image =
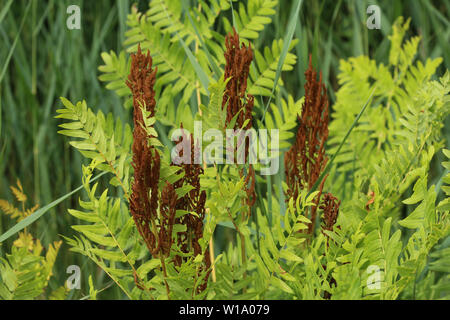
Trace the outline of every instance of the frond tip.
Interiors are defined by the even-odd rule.
[[[323,203],[320,207],[323,211],[324,216],[323,218],[323,222],[322,229],[325,230],[331,231],[333,230],[333,226],[336,224],[339,212],[339,209],[341,201],[339,200],[330,193],[326,193],[323,197]]]
[[[245,121],[249,118],[248,129],[251,125],[252,111],[254,103],[254,98],[251,94],[246,97],[247,82],[250,66],[253,56],[251,45],[247,48],[243,42],[241,47],[238,33],[233,28],[233,33],[229,33],[225,38],[226,51],[224,54],[226,62],[224,77],[225,80],[230,79],[227,83],[225,92],[223,97],[222,108],[227,107],[227,113],[226,124],[230,123],[232,119],[237,113],[241,112],[238,116],[236,122],[236,127],[241,128]]]
[[[317,82],[317,72],[313,69],[310,56],[308,69],[305,73],[306,80],[305,87],[305,98],[301,115],[298,119],[300,125],[297,132],[295,141],[291,148],[285,153],[285,171],[288,187],[287,194],[288,198],[292,197],[297,200],[300,190],[307,188],[309,191],[316,182],[324,168],[328,159],[325,154],[325,143],[328,137],[328,99],[325,86],[322,82],[322,76],[321,72]],[[321,183],[317,197],[314,202],[317,205],[311,209],[311,218],[310,233],[314,228],[314,223],[317,206],[320,201],[321,193],[325,178]]]
[[[133,116],[134,124],[132,149],[133,155],[134,181],[132,187],[132,192],[130,200],[130,210],[137,226],[139,232],[143,238],[149,250],[153,254],[158,254],[157,237],[152,231],[152,226],[157,216],[158,202],[158,186],[160,170],[160,157],[158,152],[153,146],[149,146],[149,137],[143,125],[145,123],[142,108],[149,112],[150,116],[154,116],[156,103],[155,103],[153,86],[155,82],[156,68],[152,70],[152,59],[149,52],[145,55],[141,54],[140,45],[137,53],[131,56],[132,61],[130,74],[127,83],[133,94],[133,105],[134,109]]]

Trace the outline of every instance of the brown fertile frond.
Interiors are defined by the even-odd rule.
[[[323,197],[323,203],[320,207],[323,211],[324,218],[323,220],[322,229],[332,231],[333,227],[336,223],[339,212],[339,209],[341,201],[339,200],[330,193],[326,193]]]
[[[190,214],[186,214],[181,217],[176,219],[176,224],[186,225],[186,231],[177,233],[177,244],[181,251],[185,253],[193,252],[195,256],[202,254],[202,250],[199,241],[203,236],[203,222],[205,215],[206,192],[200,188],[200,176],[205,172],[200,164],[194,164],[195,150],[194,140],[191,133],[190,138],[191,150],[190,163],[177,165],[171,164],[174,166],[179,166],[181,170],[186,174],[174,184],[175,189],[188,185],[192,187],[192,189],[176,201],[176,210],[182,210],[196,213],[196,215]],[[204,266],[201,268],[209,269],[211,265],[209,251],[207,247],[204,256]],[[209,271],[203,282],[198,286],[198,292],[203,291],[206,287],[209,275]],[[175,265],[180,266],[183,261],[182,256],[175,256]],[[189,137],[183,133],[178,143]],[[200,269],[199,273],[204,271]]]
[[[149,52],[144,56],[139,45],[137,53],[131,55],[131,69],[127,84],[133,93],[133,116],[134,124],[132,149],[133,155],[134,181],[132,185],[132,193],[130,199],[130,210],[139,232],[152,255],[161,258],[170,256],[171,249],[175,241],[183,252],[187,253],[193,251],[195,255],[202,254],[199,240],[203,235],[203,221],[205,213],[206,192],[200,190],[200,179],[199,175],[203,173],[201,166],[196,164],[187,164],[180,165],[180,170],[184,170],[185,176],[173,184],[166,183],[159,196],[158,186],[160,178],[160,156],[158,151],[154,146],[148,145],[151,137],[143,126],[145,122],[141,108],[145,108],[150,118],[155,115],[155,93],[153,87],[155,83],[156,69],[152,69],[152,59]],[[187,194],[179,198],[177,194],[177,189],[183,187],[186,183],[193,187]],[[173,228],[174,224],[183,224],[187,226],[185,232],[178,232],[176,239],[173,235]],[[184,210],[190,212],[195,212],[197,216],[188,214],[176,219],[176,210]],[[205,253],[205,268],[210,268],[209,254]],[[175,257],[175,264],[179,266],[182,262],[182,257]],[[192,146],[191,159],[194,163],[194,148]],[[206,286],[207,278],[201,286],[203,291]],[[191,144],[193,140],[191,135]]]
[[[22,212],[13,205],[6,200],[2,199],[0,199],[0,210],[1,210],[5,213],[11,216],[11,218],[13,218],[20,217],[21,213]]]
[[[132,61],[130,73],[126,83],[131,90],[133,97],[133,106],[139,108],[140,104],[146,107],[146,110],[150,112],[150,116],[153,117],[155,113],[155,107],[156,103],[154,97],[155,95],[154,86],[156,78],[157,68],[152,69],[152,59],[148,50],[147,55],[142,54],[139,43],[137,53],[131,54],[131,59]]]
[[[250,65],[253,59],[253,54],[250,43],[248,48],[244,43],[240,44],[239,36],[233,27],[233,32],[228,34],[225,39],[226,50],[224,56],[226,61],[224,78],[229,79],[223,97],[222,108],[227,108],[227,113],[225,126],[227,126],[239,111],[241,111],[237,117],[234,129],[242,129],[247,130],[252,127],[252,112],[254,104],[254,98],[251,94],[246,95],[247,81],[249,75]],[[250,163],[248,175],[245,178],[245,182],[247,197],[247,203],[250,212],[253,205],[256,199],[256,194],[254,189],[255,181],[255,171]],[[241,139],[243,139],[243,133],[238,138],[238,145],[245,142],[245,159],[249,159],[249,142]],[[242,169],[240,172],[241,177],[245,176]],[[243,127],[246,120],[249,122]],[[235,152],[236,150],[230,151]]]
[[[160,258],[170,256],[171,250],[175,240],[180,248],[185,254],[193,251],[195,255],[202,254],[199,240],[203,235],[203,221],[205,214],[206,191],[200,191],[200,174],[204,173],[200,165],[194,164],[186,164],[180,165],[180,170],[184,170],[185,176],[173,184],[167,182],[159,195],[158,185],[160,178],[160,156],[158,150],[149,144],[149,139],[151,138],[143,126],[145,122],[141,108],[145,108],[151,118],[155,115],[155,93],[153,87],[155,82],[156,68],[152,70],[152,59],[149,52],[145,55],[141,53],[140,45],[136,54],[132,54],[131,70],[127,83],[133,94],[133,105],[134,109],[133,116],[134,124],[132,149],[133,155],[134,181],[132,185],[132,193],[130,199],[130,210],[139,232],[152,255]],[[173,228],[175,224],[186,224],[186,231],[178,233],[176,239],[173,235]],[[176,190],[187,184],[193,188],[185,195],[179,198]],[[188,214],[176,219],[177,210],[184,210],[190,212],[195,212],[197,216]],[[209,269],[210,264],[208,251],[205,255],[205,268]],[[174,263],[180,267],[183,258],[176,256]],[[192,150],[191,155],[191,163],[194,163],[194,155],[193,140],[191,135]],[[204,290],[208,281],[206,277],[199,290]],[[188,136],[183,136],[184,140]]]
[[[228,125],[234,116],[244,107],[242,111],[238,116],[236,121],[235,128],[241,128],[246,119],[250,120],[245,129],[251,128],[252,111],[254,104],[254,97],[250,94],[246,96],[247,82],[250,66],[253,56],[251,45],[247,48],[243,42],[241,47],[239,37],[234,28],[233,29],[233,33],[230,32],[225,39],[226,50],[224,56],[226,61],[224,79],[230,79],[227,83],[223,98],[222,108],[227,107],[226,125]]]
[[[170,250],[172,246],[173,240],[172,233],[175,222],[176,211],[177,197],[176,191],[173,184],[166,182],[166,186],[162,189],[161,196],[160,213],[161,215],[159,223],[159,237],[158,246],[155,251],[161,250],[164,256],[168,256],[170,254]]]
[[[148,248],[152,255],[157,255],[159,247],[157,247],[157,235],[154,234],[152,228],[155,225],[157,217],[159,196],[158,191],[158,187],[160,168],[160,160],[159,153],[152,148],[144,147],[141,149],[133,148],[133,157],[134,181],[132,187],[132,193],[130,199],[130,210],[138,229]]]
[[[305,97],[301,117],[298,115],[299,126],[294,143],[285,155],[285,168],[286,180],[288,187],[287,194],[287,198],[294,197],[295,200],[299,195],[299,190],[306,188],[310,190],[316,182],[325,166],[328,159],[325,154],[325,143],[328,137],[328,99],[325,86],[322,82],[322,76],[321,72],[317,82],[317,72],[313,69],[310,56],[308,69],[305,73],[306,80],[305,87]],[[317,208],[325,179],[321,183],[319,189],[319,193],[314,202],[317,205],[311,208],[311,222],[309,232],[311,233],[314,228],[314,224]]]
[[[141,107],[145,106],[146,110],[150,112],[150,116],[154,116],[156,104],[154,98],[155,93],[153,87],[155,82],[156,68],[152,70],[152,60],[149,52],[143,56],[139,45],[137,54],[131,54],[131,71],[127,83],[133,94],[133,119],[134,123],[132,151],[133,153],[132,165],[134,169],[134,181],[132,185],[132,193],[130,199],[130,210],[140,234],[144,240],[149,250],[152,254],[157,255],[160,247],[157,235],[152,232],[157,218],[158,202],[158,186],[160,170],[160,157],[158,151],[147,143],[150,137],[142,126],[144,122]]]

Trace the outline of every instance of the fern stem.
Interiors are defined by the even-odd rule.
[[[140,284],[139,285],[143,287],[145,291],[148,291],[153,300],[154,300],[153,296],[151,294],[149,289],[142,285],[143,282],[142,281],[138,275],[136,270],[126,254],[125,253],[123,249],[121,247],[118,241],[111,230],[103,220],[101,220],[101,221],[103,225],[111,236],[113,240],[116,244],[118,248],[122,254],[125,258],[127,263],[129,264],[133,271],[133,273],[137,278]]]
[[[245,269],[244,273],[243,274],[243,279],[245,280],[247,277],[247,261],[246,257],[245,238],[244,236],[240,231],[241,247],[242,262]],[[246,221],[246,215],[242,215],[242,222],[245,223]],[[251,213],[251,208],[250,205],[248,209],[249,211],[247,217],[250,217]],[[246,293],[247,286],[244,286],[242,290],[244,294],[245,293]]]
[[[246,269],[246,260],[245,241],[245,237],[241,232],[238,226],[232,217],[232,216],[228,208],[226,210],[231,221],[234,226],[240,237],[241,247],[242,263],[245,267]],[[246,278],[247,274],[246,270],[245,269],[243,276],[244,280]],[[244,286],[243,291],[245,294],[246,288]],[[245,218],[245,217],[243,214],[243,222]]]
[[[163,272],[164,277],[164,281],[168,298],[168,300],[172,300],[170,298],[170,289],[166,279],[167,279],[167,272],[165,262],[165,258],[161,253],[160,258],[161,264]]]
[[[130,300],[133,300],[129,293],[127,291],[120,283],[117,279],[115,279],[113,275],[106,270],[97,260],[93,259],[90,259],[96,263],[98,267],[99,267],[115,282],[118,286],[127,296]],[[102,262],[104,265],[103,259]]]
[[[245,238],[243,234],[241,232],[240,234],[241,244],[241,248],[242,262],[245,269],[244,273],[243,274],[243,279],[245,280],[247,277],[247,262],[246,255],[245,242]],[[246,287],[245,285],[242,289],[242,293],[246,293]]]
[[[212,268],[212,280],[215,284],[216,281],[216,277],[215,262],[215,256],[214,249],[213,236],[211,236],[211,238],[209,242],[209,251]]]

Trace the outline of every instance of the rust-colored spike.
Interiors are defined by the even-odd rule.
[[[327,241],[327,248],[329,245],[329,236],[324,233],[325,230],[332,231],[335,224],[336,224],[339,213],[339,209],[341,201],[339,200],[330,193],[326,193],[323,197],[323,202],[320,207],[323,211],[323,215],[322,232],[326,235]]]
[[[328,99],[325,86],[322,82],[322,74],[320,73],[318,82],[317,79],[317,72],[313,69],[310,55],[309,60],[309,66],[305,73],[306,80],[305,87],[305,99],[303,105],[301,117],[298,116],[299,126],[294,143],[285,155],[285,170],[286,180],[288,187],[287,194],[287,198],[293,197],[297,199],[300,190],[307,188],[309,191],[316,182],[324,168],[328,160],[325,154],[325,143],[328,137]],[[319,193],[315,201],[316,206],[312,207],[310,219],[312,221],[307,232],[312,233],[314,229],[317,207],[326,177],[321,182],[319,189]]]
[[[167,182],[160,194],[158,189],[160,169],[160,158],[158,150],[148,144],[150,137],[143,126],[144,121],[141,107],[145,107],[151,117],[155,115],[155,93],[153,87],[155,82],[156,68],[152,70],[152,59],[149,52],[145,56],[142,52],[139,44],[137,53],[131,55],[131,71],[126,83],[133,93],[133,119],[134,123],[132,148],[133,156],[134,180],[132,186],[132,193],[130,199],[130,211],[140,234],[144,240],[149,251],[154,257],[168,257],[175,240],[183,252],[188,253],[193,251],[194,255],[202,254],[199,242],[203,235],[203,221],[205,214],[206,191],[200,191],[200,175],[204,172],[199,164],[180,164],[180,170],[184,170],[185,176],[173,184]],[[176,190],[187,184],[193,187],[187,194],[179,198]],[[176,237],[173,236],[173,228],[175,224],[186,224],[186,231],[178,233]],[[196,212],[197,216],[189,214],[176,219],[176,210],[183,210],[191,212]],[[211,264],[208,250],[205,255],[204,269],[209,269]],[[194,152],[193,139],[191,135],[191,163],[194,163]],[[174,259],[175,265],[180,266],[183,258],[176,256]],[[206,288],[208,277],[199,286],[199,292]],[[183,134],[182,139],[188,139],[187,135]]]
[[[240,46],[239,36],[233,27],[233,33],[230,32],[225,39],[226,50],[224,56],[226,61],[224,79],[230,79],[227,84],[223,97],[222,108],[227,107],[226,125],[230,122],[235,115],[244,107],[244,109],[238,116],[236,121],[235,128],[241,128],[247,118],[250,120],[245,129],[251,128],[252,111],[254,103],[254,97],[250,94],[246,96],[247,82],[250,66],[253,58],[253,54],[250,43],[248,48],[243,42]]]

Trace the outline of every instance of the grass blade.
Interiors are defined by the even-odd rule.
[[[288,30],[283,40],[283,47],[282,52],[280,58],[278,62],[274,83],[271,94],[266,105],[262,119],[262,123],[264,121],[266,113],[270,104],[272,96],[274,92],[280,76],[281,75],[282,67],[284,63],[286,57],[291,43],[298,19],[298,17],[303,0],[297,0],[296,7],[295,11],[291,14],[288,25]]]
[[[237,27],[235,19],[234,10],[232,2],[232,0],[229,0],[230,5],[231,9],[232,17],[233,26],[237,33],[239,33],[238,27]]]
[[[9,0],[8,2],[3,8],[0,13],[0,24],[2,23],[2,19],[3,20],[11,5],[13,0]]]
[[[193,67],[203,87],[206,91],[207,95],[209,95],[208,86],[209,88],[209,79],[207,75],[201,67],[192,52],[179,35],[178,32],[175,32],[175,36],[176,35]],[[166,10],[164,8],[165,14],[166,12],[167,19],[171,20]]]
[[[57,199],[47,205],[36,211],[32,214],[26,218],[16,224],[6,232],[0,236],[0,244],[6,240],[13,235],[18,232],[25,228],[38,219],[48,211],[64,200],[81,190],[83,188],[83,184],[77,188]],[[91,182],[95,181],[102,176],[108,172],[103,172],[98,175],[91,180]]]

